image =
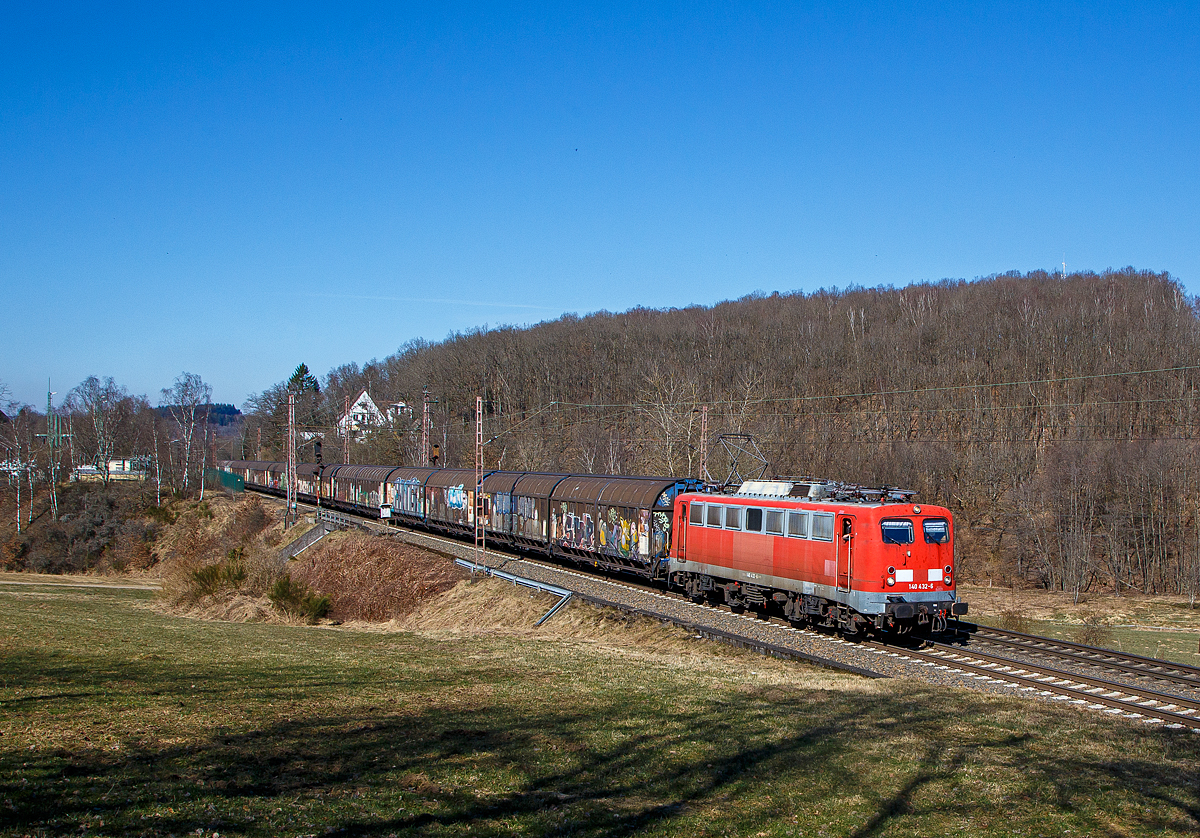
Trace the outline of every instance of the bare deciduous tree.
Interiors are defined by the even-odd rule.
[[[160,404],[168,410],[176,426],[179,436],[181,473],[179,488],[186,495],[191,484],[191,472],[195,453],[197,424],[203,422],[207,427],[207,408],[211,401],[211,388],[199,375],[185,372],[175,379],[172,387],[163,389]]]
[[[125,434],[134,414],[134,405],[125,388],[117,385],[111,377],[101,378],[89,376],[68,394],[65,404],[69,410],[83,414],[87,421],[76,426],[72,421],[71,445],[86,452],[92,465],[97,469],[106,487],[110,478],[109,463],[113,456],[119,439]]]

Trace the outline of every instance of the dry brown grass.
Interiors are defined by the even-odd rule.
[[[254,597],[264,594],[278,574],[277,552],[270,544],[273,535],[277,543],[282,537],[283,524],[280,511],[272,505],[264,505],[256,495],[245,495],[235,498],[217,495],[201,504],[193,504],[182,510],[173,524],[169,526],[155,544],[154,551],[158,559],[164,594],[172,604],[205,611],[213,604],[225,608],[235,595]],[[235,586],[212,596],[206,596],[196,589],[195,574],[205,568],[231,561],[232,554],[245,574]],[[300,535],[301,528],[294,527],[286,533],[289,538]]]
[[[332,604],[331,619],[381,622],[401,618],[413,612],[428,600],[448,590],[465,577],[466,573],[444,556],[392,539],[355,532],[332,533],[288,563],[286,570],[293,579],[301,581],[317,592],[330,597]]]
[[[187,607],[170,609],[170,613],[208,620],[231,622],[262,622],[299,623],[299,619],[288,619],[274,611],[265,597],[234,593],[225,593]]]

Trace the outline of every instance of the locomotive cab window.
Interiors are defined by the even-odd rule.
[[[833,541],[834,537],[834,515],[831,513],[814,513],[812,523],[812,538],[824,541]]]
[[[690,515],[689,522],[694,525],[703,525],[703,517],[704,505],[700,503],[692,503],[690,506]]]
[[[809,532],[809,524],[810,516],[808,512],[788,512],[788,536],[798,538],[808,538]]]
[[[742,509],[739,507],[725,507],[725,528],[730,529],[741,529],[741,517]]]
[[[924,538],[925,543],[936,544],[942,544],[949,543],[950,539],[950,535],[949,522],[943,518],[926,519],[923,523]]]
[[[745,531],[761,532],[763,524],[763,510],[759,508],[747,508],[746,513]]]
[[[902,519],[881,520],[881,531],[883,544],[911,544],[914,540],[914,528],[912,520]]]
[[[707,526],[712,527],[721,527],[723,523],[723,518],[722,511],[724,507],[719,505],[709,504],[707,507]]]
[[[771,534],[780,535],[783,533],[783,512],[779,510],[768,510],[766,513],[766,531]]]

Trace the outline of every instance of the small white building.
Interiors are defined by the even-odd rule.
[[[405,402],[390,403],[385,411],[380,409],[365,389],[351,404],[348,412],[340,417],[337,424],[339,435],[349,435],[352,440],[359,442],[370,428],[385,427],[394,424],[405,416],[411,417],[413,411]]]
[[[136,481],[145,480],[148,474],[149,466],[148,458],[144,456],[133,458],[111,459],[106,463],[108,480],[129,481]],[[105,474],[102,468],[92,465],[82,465],[74,468],[71,475],[71,480],[90,481],[99,481],[105,479]]]

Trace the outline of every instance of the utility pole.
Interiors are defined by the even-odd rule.
[[[296,447],[295,408],[296,394],[288,392],[288,413],[287,490],[287,526],[294,525],[296,518],[296,482],[297,470]]]
[[[702,481],[707,481],[707,464],[708,442],[708,405],[703,405],[701,413],[700,463],[700,471],[699,476]]]
[[[484,500],[482,491],[483,471],[483,401],[482,396],[477,396],[476,405],[475,477],[475,501],[474,505],[475,515],[475,543],[476,569],[486,556],[486,532],[484,516]]]
[[[261,425],[257,429],[257,439],[256,460],[262,462],[262,442],[261,438],[262,434],[262,429]]]
[[[343,433],[344,437],[343,442],[343,462],[349,465],[350,461],[350,401],[347,394],[344,398]]]

